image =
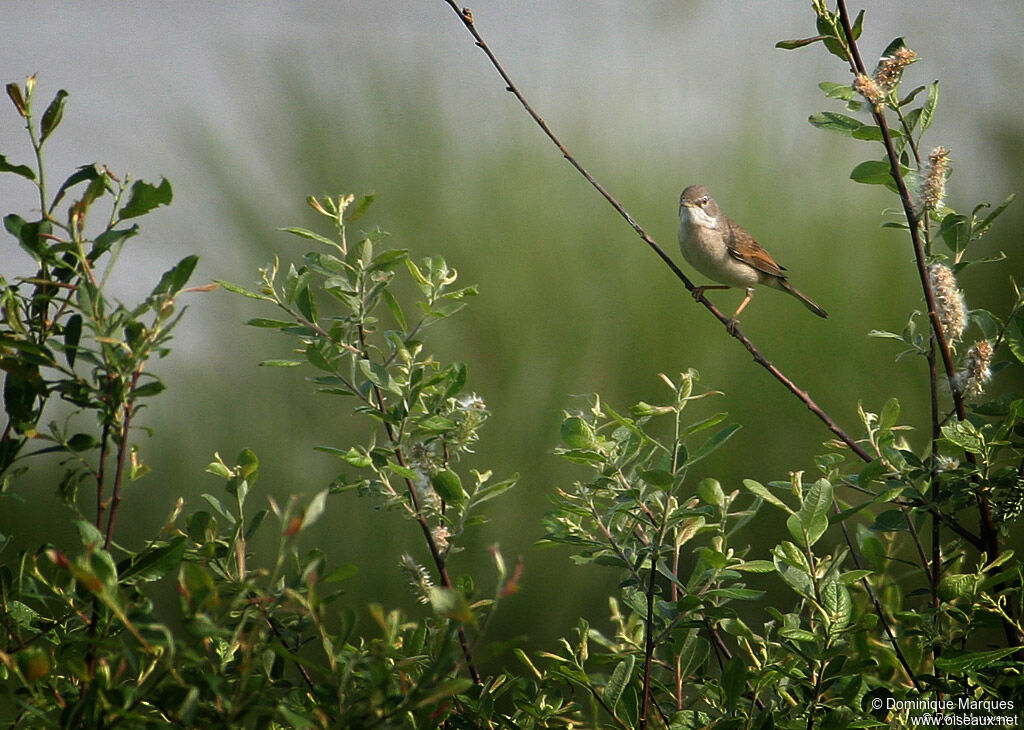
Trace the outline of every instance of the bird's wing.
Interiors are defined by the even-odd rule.
[[[778,265],[768,252],[746,231],[730,219],[725,216],[726,230],[726,242],[730,255],[762,272],[775,277],[785,278],[785,267]]]

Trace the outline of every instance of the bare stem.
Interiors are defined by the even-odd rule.
[[[110,442],[110,422],[103,424],[98,465],[96,476],[97,487],[96,502],[96,528],[101,530],[103,521],[103,515],[105,510],[104,499],[105,479],[107,455]]]
[[[873,606],[874,610],[880,621],[892,648],[907,676],[917,691],[921,692],[922,688],[902,650],[877,597],[869,582],[865,576],[860,582]],[[840,525],[846,542],[850,549],[855,566],[859,570],[863,568],[858,552],[854,548],[852,539],[845,521],[841,521]],[[833,507],[837,514],[840,512],[838,505],[833,502]]]
[[[657,560],[660,545],[660,541],[651,547],[651,555],[647,588],[646,592],[647,612],[645,627],[644,671],[643,675],[641,704],[639,720],[640,730],[646,730],[648,722],[648,716],[651,698],[651,673],[654,650],[654,610],[656,587]]]
[[[131,382],[123,409],[123,421],[118,446],[117,459],[112,490],[110,509],[106,527],[104,549],[109,550],[112,542],[113,532],[121,497],[121,491],[126,463],[130,447],[129,438],[131,422],[134,410],[134,396],[143,367],[139,365],[133,373]]]

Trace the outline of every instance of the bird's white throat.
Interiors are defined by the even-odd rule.
[[[702,208],[695,206],[688,206],[684,205],[680,207],[680,215],[683,222],[693,226],[706,228],[717,229],[719,223],[718,219],[711,216]]]

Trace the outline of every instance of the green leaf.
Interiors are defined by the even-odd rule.
[[[1015,194],[1010,194],[1004,201],[997,206],[983,219],[978,223],[973,226],[972,236],[975,238],[982,236],[991,226],[996,218],[1004,212],[1008,206],[1012,203],[1015,198]]]
[[[573,416],[564,420],[561,426],[560,433],[562,441],[571,448],[576,449],[588,449],[593,447],[595,443],[595,435],[590,425],[582,418]]]
[[[153,379],[148,382],[139,386],[132,391],[134,396],[138,398],[155,396],[164,391],[166,387],[162,382],[157,379]]]
[[[49,244],[46,237],[52,232],[52,224],[46,220],[27,222],[16,214],[10,214],[4,217],[5,229],[17,238],[22,248],[38,262],[53,260],[53,255],[49,250]]]
[[[351,564],[343,564],[336,567],[323,576],[321,580],[326,583],[340,582],[350,578],[358,573],[358,566]]]
[[[838,113],[825,111],[817,113],[811,115],[808,120],[812,125],[821,129],[838,133],[847,136],[851,136],[866,125],[851,117]]]
[[[822,82],[817,85],[829,98],[838,98],[847,101],[854,99],[857,95],[856,90],[848,83]]]
[[[10,172],[21,176],[31,181],[34,181],[36,176],[33,170],[27,166],[23,165],[15,165],[9,162],[5,155],[0,155],[0,173],[5,172]]]
[[[620,699],[623,693],[631,681],[635,664],[635,656],[631,654],[627,654],[625,658],[617,664],[604,688],[603,693],[605,702],[614,710]]]
[[[866,578],[874,573],[874,571],[865,569],[858,569],[845,572],[839,578],[839,582],[845,585],[850,585]]]
[[[449,380],[448,386],[446,387],[443,399],[447,399],[453,397],[462,391],[467,381],[467,369],[465,363],[461,362],[454,362],[446,369],[445,373]]]
[[[888,400],[882,410],[879,420],[879,428],[884,431],[890,430],[897,425],[900,412],[900,405],[898,399],[894,397]]]
[[[90,522],[86,520],[75,520],[74,523],[79,533],[80,540],[82,545],[90,549],[101,548],[105,541],[104,535]]]
[[[941,430],[944,438],[955,445],[970,453],[980,454],[984,453],[984,438],[971,421],[953,421],[942,426]]]
[[[44,112],[41,120],[40,129],[41,134],[40,139],[40,143],[44,142],[59,125],[62,119],[64,107],[69,93],[65,89],[60,89],[55,96]]]
[[[27,628],[31,627],[33,623],[40,615],[37,611],[33,609],[29,606],[17,600],[8,600],[6,607],[6,616],[20,626]]]
[[[772,572],[775,568],[774,564],[770,561],[764,560],[753,560],[729,566],[729,569],[747,572],[758,573],[765,573]]]
[[[855,40],[860,39],[863,29],[863,25],[865,13],[865,9],[861,9],[856,17],[852,26],[852,34]]]
[[[865,184],[881,184],[886,185],[891,184],[893,180],[888,162],[875,160],[869,160],[861,163],[854,168],[849,177],[857,182]]]
[[[674,483],[674,476],[669,472],[662,469],[651,469],[649,470],[639,470],[639,475],[643,480],[652,486],[660,488],[668,488]],[[699,493],[704,481],[697,488]]]
[[[417,265],[411,258],[406,258],[405,261],[408,269],[416,282],[424,292],[429,292],[430,286],[430,282]]]
[[[14,82],[6,84],[6,90],[7,94],[22,117],[27,117],[27,106],[20,86]],[[35,75],[28,80],[34,83]],[[26,89],[30,86],[26,83]]]
[[[302,529],[305,529],[318,521],[325,511],[326,505],[326,501],[330,491],[329,489],[324,489],[315,495],[307,506],[303,516]]]
[[[787,639],[804,643],[815,643],[818,637],[813,633],[806,630],[794,628],[781,628],[779,632],[780,637]]]
[[[708,590],[706,595],[715,597],[739,600],[759,600],[765,595],[764,591],[750,589],[731,587]],[[775,569],[769,562],[769,570]],[[731,569],[736,566],[730,566]]]
[[[174,296],[183,288],[192,274],[200,258],[196,255],[191,255],[182,259],[171,269],[164,273],[156,286],[151,293],[151,296],[167,295]]]
[[[408,325],[400,304],[390,291],[384,289],[383,294],[383,298],[398,326],[401,330],[403,334],[408,332]]]
[[[354,222],[364,215],[376,198],[375,192],[370,194],[362,195],[354,205],[350,205],[345,208],[343,215],[343,220],[347,222]]]
[[[813,598],[814,587],[807,564],[806,559],[794,543],[784,542],[772,549],[773,561],[776,571],[784,581],[800,595],[807,598]]]
[[[173,196],[170,182],[162,177],[160,183],[156,186],[140,180],[133,183],[130,189],[129,200],[121,210],[119,216],[121,220],[141,216],[162,205],[170,205]]]
[[[880,59],[885,59],[892,56],[901,49],[907,48],[903,37],[897,37],[886,46],[885,50],[881,54]]]
[[[372,384],[385,390],[393,388],[393,384],[388,370],[378,363],[367,359],[360,359],[358,362],[360,369]]]
[[[96,446],[98,443],[92,435],[84,433],[78,433],[67,439],[67,449],[73,452],[80,452],[88,450]]]
[[[314,323],[317,321],[317,309],[314,297],[309,286],[303,286],[298,292],[296,298],[296,304],[300,312],[309,322]]]
[[[869,125],[862,125],[859,129],[854,131],[851,136],[855,139],[869,141],[882,141],[884,138],[880,127]],[[903,137],[902,133],[895,129],[889,129],[890,136],[896,144],[899,144]]]
[[[445,469],[433,474],[430,478],[431,484],[438,495],[447,503],[458,506],[465,503],[468,497],[463,487],[461,479],[457,473],[450,469]]]
[[[1008,347],[1013,355],[1019,362],[1024,363],[1024,322],[1020,316],[1015,316],[1009,323],[1006,329],[1005,337]]]
[[[187,546],[186,538],[180,535],[166,545],[145,550],[133,559],[130,565],[118,571],[122,581],[130,584],[156,581],[176,570],[181,563]]]
[[[706,441],[695,451],[690,456],[686,462],[688,466],[694,464],[704,458],[724,444],[734,433],[740,429],[740,424],[731,424],[717,432]]]
[[[254,292],[236,284],[222,280],[216,280],[214,282],[229,292],[242,295],[249,298],[264,301],[273,301],[272,297]]]
[[[39,374],[37,369],[33,369],[28,373],[28,377],[13,373],[8,373],[3,385],[3,397],[4,409],[19,432],[35,426],[37,415],[34,409],[37,395],[37,390],[32,381],[39,381]]]
[[[468,624],[476,624],[476,619],[471,607],[465,596],[460,591],[449,588],[435,587],[429,588],[428,595],[432,609],[438,614],[457,621]]]
[[[833,500],[833,487],[828,481],[821,479],[813,484],[804,497],[800,510],[787,519],[787,527],[796,541],[803,546],[808,547],[813,546],[820,538],[828,528],[828,516]]]
[[[314,232],[303,228],[293,227],[287,227],[277,229],[305,239],[311,240],[331,246],[335,248],[339,248],[339,244],[332,240]]]
[[[353,447],[346,451],[334,447],[320,446],[314,446],[314,450],[335,455],[355,467],[360,468],[364,468],[369,467],[372,463],[372,457],[366,452]]]
[[[64,352],[65,358],[69,367],[73,368],[77,354],[82,331],[82,324],[83,320],[81,315],[77,313],[69,317],[63,328],[64,348]]]
[[[253,327],[278,329],[291,326],[295,324],[294,322],[263,318],[254,318],[247,321],[245,324]]]
[[[824,585],[821,590],[822,604],[827,614],[831,631],[838,631],[844,629],[850,622],[852,614],[852,601],[848,590],[845,585],[837,581],[832,581]]]
[[[728,661],[723,669],[721,677],[722,688],[725,695],[725,704],[728,711],[734,709],[745,691],[748,671],[745,658],[738,653]]]
[[[58,190],[51,207],[55,207],[70,188],[83,182],[92,182],[97,179],[103,177],[107,174],[96,164],[92,164],[79,167],[76,171],[69,176]]]
[[[335,369],[331,363],[325,350],[329,350],[330,346],[320,340],[310,342],[305,348],[303,353],[310,364],[319,369],[329,373],[334,373]]]
[[[933,122],[938,99],[939,82],[936,80],[930,85],[927,99],[921,110],[920,123],[922,133],[928,129]]]
[[[882,512],[876,518],[870,529],[877,532],[888,532],[905,531],[909,529],[905,515],[901,510],[896,509]]]
[[[898,102],[898,107],[904,107],[913,101],[922,91],[926,90],[927,87],[923,86],[918,86],[906,95],[903,99]],[[910,129],[913,129],[913,125],[909,125]],[[920,112],[920,108],[916,111]]]
[[[966,248],[971,239],[971,221],[969,217],[961,214],[950,213],[943,217],[939,230],[939,234],[951,251],[958,254]]]
[[[985,668],[1017,651],[1017,647],[1006,647],[989,651],[959,653],[954,650],[950,650],[935,660],[936,668],[949,672],[959,673],[964,672],[972,672]]]
[[[814,43],[825,39],[825,37],[820,35],[812,37],[800,39],[785,40],[777,42],[774,47],[785,50],[794,50]]]
[[[943,601],[950,602],[959,599],[970,599],[979,586],[979,576],[974,574],[948,573],[943,576],[938,585],[937,594]]]
[[[412,469],[398,464],[391,461],[387,461],[387,468],[393,473],[402,478],[415,481],[420,479],[421,475]]]
[[[788,507],[784,502],[769,491],[767,487],[751,479],[744,479],[743,484],[748,490],[768,503],[793,515],[793,510]]]
[[[269,360],[266,360],[259,363],[259,367],[294,367],[302,365],[302,361],[279,359],[273,359]]]
[[[135,235],[139,232],[139,226],[134,224],[128,228],[106,230],[95,238],[93,246],[88,254],[88,259],[94,262],[103,254],[110,250],[113,246]]]

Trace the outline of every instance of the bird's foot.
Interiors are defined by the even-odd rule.
[[[701,299],[703,297],[704,293],[709,287],[703,286],[698,286],[693,289],[691,293],[694,299],[697,300]]]
[[[735,336],[736,334],[739,323],[739,320],[734,317],[727,321],[726,326],[727,331],[731,336]]]

